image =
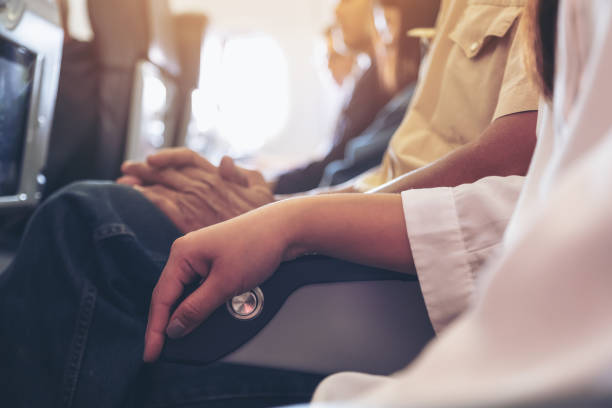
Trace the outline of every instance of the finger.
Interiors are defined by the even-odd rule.
[[[269,188],[268,182],[265,179],[262,173],[258,171],[254,170],[247,170],[247,173],[249,181],[249,185],[260,184],[264,185]]]
[[[246,188],[238,186],[234,186],[232,189],[233,196],[240,197],[247,206],[247,211],[253,209],[257,208],[275,201],[274,197],[270,190],[266,186],[257,185]]]
[[[230,184],[221,178],[218,174],[214,174],[195,167],[186,167],[181,170],[182,173],[191,180],[198,182],[199,185],[203,185],[207,186],[209,190],[214,190],[223,197],[225,196],[225,192]]]
[[[219,173],[224,180],[238,184],[244,187],[248,187],[249,181],[247,177],[242,170],[237,167],[232,159],[228,156],[224,156],[221,161],[219,167]]]
[[[173,168],[154,168],[144,163],[128,163],[123,165],[123,171],[125,174],[142,180],[144,185],[160,184],[178,191],[182,191],[192,184],[191,180],[179,171]]]
[[[143,181],[140,179],[134,176],[122,176],[116,180],[116,183],[119,184],[130,186],[143,185]]]
[[[246,211],[244,209],[246,204],[248,209],[252,208],[241,196],[239,192],[243,191],[247,188],[237,184],[227,182],[219,176],[192,167],[182,170],[186,175],[193,180],[197,180],[207,187],[206,192],[206,204],[215,211],[221,214],[225,214],[224,219],[233,217]]]
[[[146,164],[147,163],[137,162],[127,161],[121,165],[121,170],[123,174],[123,177],[130,177],[138,179],[142,181],[142,185],[147,184],[151,184],[154,177],[154,169]]]
[[[130,160],[129,160],[124,161],[121,165],[121,171],[123,171],[124,167],[127,166],[131,165],[138,162]]]
[[[125,176],[126,170],[132,169],[135,166],[144,164],[145,163],[129,160],[125,161],[124,161],[121,166],[121,171]]]
[[[220,273],[211,271],[211,273],[198,289],[186,298],[177,308],[172,315],[166,333],[172,339],[180,338],[190,333],[202,323],[211,314],[237,291],[240,288],[233,288],[225,282]]]
[[[158,203],[164,206],[168,204],[164,203],[170,203],[174,202],[170,198],[175,192],[162,185],[142,186],[134,186],[134,189],[140,192],[153,202],[157,204]]]
[[[159,185],[148,186],[144,187],[136,185],[135,184],[134,189],[140,192],[170,219],[176,227],[184,233],[187,233],[183,224],[183,220],[182,215],[175,201],[171,199],[175,193],[171,190],[163,186]]]
[[[178,148],[172,148],[164,149],[148,157],[147,162],[150,166],[158,168],[167,167],[173,167],[177,168],[181,167],[190,166],[198,167],[210,172],[217,172],[217,168],[202,156],[191,150],[184,147],[180,147]]]
[[[152,362],[157,360],[162,350],[165,341],[166,331],[169,319],[171,309],[182,294],[185,286],[199,279],[200,275],[192,268],[190,263],[187,259],[182,243],[185,237],[178,239],[173,245],[169,259],[153,292],[149,313],[149,318],[146,330],[145,339],[145,348],[143,358],[145,362]],[[199,272],[204,274],[208,271],[200,270]]]
[[[258,185],[246,187],[233,183],[225,182],[220,177],[196,168],[190,167],[183,170],[186,175],[193,180],[197,180],[209,186],[212,191],[207,196],[206,203],[214,210],[223,215],[224,219],[233,217],[273,201],[273,197],[271,192],[266,185],[264,186]]]

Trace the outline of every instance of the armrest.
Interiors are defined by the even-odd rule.
[[[259,287],[263,293],[263,308],[258,316],[250,321],[233,318],[226,306],[221,307],[193,333],[181,340],[168,340],[162,356],[166,361],[196,364],[207,364],[219,360],[236,363],[305,371],[325,374],[345,370],[357,370],[383,374],[390,373],[408,364],[434,334],[429,321],[416,277],[314,255],[283,264],[271,279]]]

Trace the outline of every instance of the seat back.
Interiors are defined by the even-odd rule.
[[[40,192],[46,181],[41,172],[45,163],[52,120],[56,101],[63,37],[59,13],[55,2],[47,0],[15,0],[11,2],[0,1],[0,214],[27,207],[33,207],[40,198]]]
[[[146,60],[141,60],[136,64],[132,91],[125,153],[123,160],[143,161],[150,154],[161,148],[171,146],[175,139],[175,131],[179,114],[179,90],[176,80],[155,64]]]
[[[146,5],[148,32],[149,36],[148,47],[146,57],[138,61],[135,66],[132,89],[125,148],[122,160],[142,160],[148,155],[161,148],[173,145],[176,139],[177,124],[180,120],[182,100],[180,93],[179,81],[181,74],[181,68],[173,19],[167,1],[163,0],[149,0]]]
[[[167,1],[161,0],[88,0],[89,15],[94,33],[94,41],[98,56],[99,74],[98,127],[94,170],[91,177],[98,179],[114,179],[120,175],[120,166],[125,158],[135,158],[130,155],[130,149],[138,149],[142,139],[143,128],[134,126],[132,122],[140,122],[142,110],[148,108],[143,105],[134,108],[134,101],[142,99],[145,86],[137,81],[157,69],[172,78],[180,73],[174,46],[173,28]],[[141,61],[148,61],[155,69],[143,69]],[[156,121],[151,127],[160,126]],[[152,100],[151,105],[160,103]]]

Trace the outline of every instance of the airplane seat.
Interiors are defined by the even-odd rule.
[[[95,154],[98,125],[98,84],[99,72],[96,60],[95,48],[91,42],[75,40],[66,35],[63,47],[58,92],[50,139],[47,159],[43,172],[46,178],[47,182],[43,192],[43,199],[47,197],[64,186],[72,182],[93,177],[94,170],[93,165]]]
[[[181,69],[181,74],[178,84],[178,98],[179,104],[177,118],[178,118],[175,139],[175,146],[183,146],[187,144],[187,137],[193,113],[192,108],[192,97],[193,91],[199,87],[202,53],[202,49],[206,31],[209,25],[209,21],[205,14],[194,12],[183,12],[174,16],[174,26]]]
[[[179,145],[184,145],[191,115],[191,96],[194,89],[198,86],[202,40],[207,23],[206,17],[199,13],[184,13],[172,17],[167,1],[163,0],[149,0],[149,25],[150,39],[147,59],[137,60],[134,76],[125,153],[121,159],[140,161],[161,148]]]
[[[68,36],[64,46],[57,108],[51,136],[51,148],[45,174],[48,179],[45,197],[74,181],[93,179],[111,180],[118,177],[120,164],[127,159],[140,160],[157,148],[173,145],[182,138],[175,135],[181,124],[182,105],[186,98],[181,93],[186,82],[185,77],[199,67],[199,48],[190,47],[189,51],[198,56],[186,62],[178,58],[177,46],[182,51],[184,42],[193,41],[187,36],[176,37],[175,32],[181,29],[171,14],[167,2],[158,0],[118,1],[87,0],[88,15],[93,34],[92,41],[79,41]],[[70,10],[64,0],[60,2],[65,21]],[[197,85],[190,85],[189,93]],[[193,69],[189,64],[198,65]]]
[[[169,8],[166,0],[141,0],[128,2],[121,0],[88,0],[88,8],[100,67],[99,90],[99,117],[94,179],[113,180],[119,176],[121,163],[127,158],[132,158],[131,152],[136,151],[142,147],[142,139],[149,129],[155,130],[154,145],[159,148],[167,145],[164,139],[166,122],[172,118],[172,113],[165,112],[173,109],[173,80],[180,75],[180,67],[174,50],[175,40]],[[143,122],[151,119],[142,111],[161,105],[163,119],[154,118],[148,123]],[[152,98],[153,102],[146,104],[145,97]],[[165,127],[161,131],[160,124]]]
[[[10,251],[16,247],[12,233],[5,234],[16,220],[33,208],[39,202],[46,179],[42,172],[46,159],[57,94],[62,51],[63,33],[56,2],[52,0],[0,0],[0,263],[7,263],[11,256]]]

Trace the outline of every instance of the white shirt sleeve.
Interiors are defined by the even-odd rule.
[[[468,184],[452,188],[440,188],[405,191],[402,195],[405,219],[412,252],[426,306],[434,329],[439,333],[453,320],[467,308],[474,289],[476,274],[483,264],[499,248],[506,227],[516,205],[523,183],[524,177],[514,176],[510,177],[489,177],[472,184]]]
[[[398,374],[376,389],[357,396],[356,402],[365,406],[502,406],[566,395],[580,396],[608,392],[612,389],[612,304],[611,244],[612,240],[612,191],[610,187],[612,130],[605,144],[599,145],[576,167],[569,169],[566,179],[549,194],[547,203],[532,209],[523,221],[521,238],[504,247],[503,254],[492,263],[479,282],[477,301],[446,331],[429,345],[411,367]]]

